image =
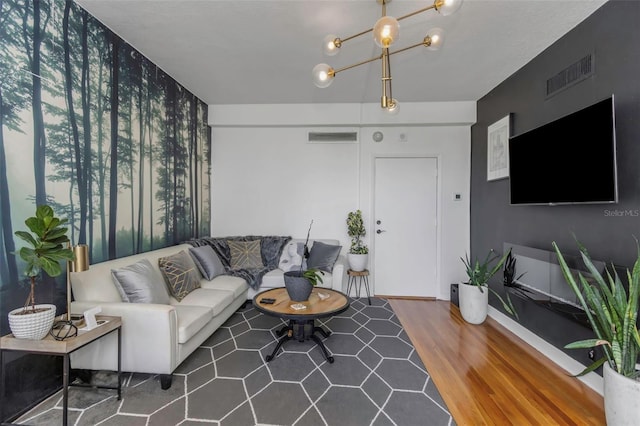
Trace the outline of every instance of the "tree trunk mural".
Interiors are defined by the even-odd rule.
[[[92,264],[127,254],[168,246],[209,232],[209,169],[210,137],[206,131],[207,105],[96,20],[74,1],[46,0],[0,0],[0,157],[0,334],[8,334],[7,311],[22,305],[26,296],[17,284],[22,278],[23,261],[12,254],[20,248],[13,232],[25,229],[24,219],[32,214],[36,205],[50,204],[59,216],[68,219],[73,243],[87,243]],[[37,297],[44,303],[56,303],[59,313],[66,313],[66,287],[64,274],[56,280],[39,280]],[[25,393],[19,386],[7,390],[5,403],[17,412],[24,409],[17,395]]]

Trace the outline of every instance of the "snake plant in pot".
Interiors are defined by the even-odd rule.
[[[37,278],[42,272],[51,277],[58,277],[62,272],[60,261],[69,261],[74,259],[73,251],[64,245],[69,241],[67,234],[68,229],[64,225],[68,220],[56,218],[52,208],[47,205],[41,205],[36,208],[35,216],[26,219],[25,223],[31,232],[17,230],[14,234],[29,245],[19,249],[18,254],[25,263],[25,275],[29,278],[30,292],[24,306],[9,312],[9,322],[11,330],[16,338],[41,339],[47,335],[54,321],[56,306],[51,304],[36,305],[35,300],[35,287]]]
[[[602,348],[603,356],[582,371],[579,376],[595,370],[603,365],[605,415],[608,425],[637,425],[640,420],[640,389],[638,357],[640,350],[640,337],[637,324],[640,289],[640,247],[636,239],[636,259],[631,271],[626,271],[626,285],[621,279],[613,266],[602,273],[594,265],[586,248],[576,239],[584,265],[588,271],[586,275],[580,272],[576,274],[569,267],[556,243],[551,243],[557,255],[564,278],[575,294],[587,317],[596,338],[569,343],[565,348],[574,349],[597,347]]]
[[[501,303],[504,309],[510,314],[518,318],[517,313],[508,295],[506,301],[494,290],[490,288],[488,283],[490,278],[494,276],[502,267],[510,252],[510,250],[501,257],[491,250],[481,263],[477,258],[474,263],[470,260],[468,255],[461,259],[464,264],[468,278],[467,282],[463,282],[459,287],[459,297],[460,311],[464,320],[472,324],[480,324],[484,322],[488,313],[488,295],[489,291],[495,294]],[[497,260],[493,267],[492,265]]]

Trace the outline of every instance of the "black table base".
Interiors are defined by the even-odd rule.
[[[274,359],[277,353],[286,341],[294,339],[301,342],[312,339],[321,350],[325,358],[329,363],[333,363],[334,359],[329,353],[322,341],[315,333],[317,332],[326,338],[332,333],[330,331],[326,331],[320,327],[315,326],[314,320],[294,320],[289,320],[289,325],[283,327],[279,330],[276,333],[278,337],[282,336],[277,345],[271,354],[266,356],[265,359],[268,362]]]

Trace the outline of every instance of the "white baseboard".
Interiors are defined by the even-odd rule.
[[[489,305],[489,316],[537,350],[566,371],[571,374],[577,374],[586,367],[554,346],[530,331],[503,313]],[[596,373],[592,372],[577,378],[602,396],[603,394],[603,380],[601,376]]]

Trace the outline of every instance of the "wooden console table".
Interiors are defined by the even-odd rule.
[[[77,336],[63,340],[56,340],[50,335],[41,340],[17,339],[11,334],[3,336],[0,340],[0,422],[4,422],[4,404],[2,400],[5,395],[5,372],[4,355],[5,351],[15,351],[36,354],[63,356],[63,426],[67,426],[68,408],[68,396],[70,361],[70,354],[79,349],[115,331],[117,332],[118,347],[117,363],[118,367],[117,378],[117,386],[91,386],[98,388],[117,390],[118,400],[121,400],[121,329],[122,323],[120,317],[106,316],[96,316],[97,321],[108,321],[91,330],[79,332]]]

